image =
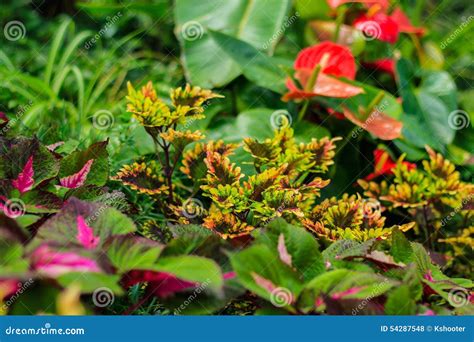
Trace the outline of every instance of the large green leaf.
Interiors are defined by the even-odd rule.
[[[391,288],[395,286],[396,282],[390,279],[374,273],[353,271],[354,270],[340,269],[327,272],[315,278],[305,286],[306,289],[313,290],[316,295],[325,294],[333,296],[336,294],[346,294],[341,298],[350,299],[364,299],[368,297],[376,297],[383,294]]]
[[[261,50],[272,51],[279,37],[277,33],[281,28],[290,4],[290,0],[233,0],[229,1],[201,0],[198,5],[194,0],[175,0],[174,13],[176,26],[175,31],[182,48],[182,57],[185,67],[186,75],[189,81],[196,85],[207,87],[217,87],[225,85],[241,74],[241,68],[220,47],[208,32],[208,30],[220,31],[242,40]]]
[[[157,261],[163,247],[158,243],[151,240],[129,235],[123,235],[114,237],[107,249],[107,255],[112,264],[117,270],[117,272],[123,273],[138,268],[143,268],[152,267]]]
[[[158,262],[152,267],[146,267],[147,270],[170,273],[180,279],[188,281],[208,284],[210,289],[212,289],[216,292],[221,292],[223,283],[223,276],[220,268],[217,263],[210,259],[197,256],[184,255],[182,256],[171,256],[159,258]]]
[[[308,281],[325,271],[323,258],[319,250],[319,246],[315,238],[303,228],[291,225],[287,223],[282,219],[276,219],[269,224],[264,230],[257,230],[255,234],[256,239],[256,243],[261,243],[265,244],[274,250],[281,252],[282,249],[288,253],[291,266],[295,268],[301,275],[304,281]],[[283,257],[280,254],[280,259]]]
[[[416,314],[416,304],[412,298],[410,288],[406,285],[402,285],[389,293],[385,307],[385,314],[390,315],[412,315]]]
[[[260,86],[274,91],[278,93],[284,93],[286,88],[285,85],[286,75],[281,66],[276,59],[270,57],[260,51],[252,45],[228,35],[215,31],[209,31],[210,35],[222,50],[237,63],[244,76],[251,81]]]
[[[403,131],[404,137],[412,144],[418,147],[431,146],[439,150],[444,150],[445,146],[453,141],[455,133],[454,129],[449,125],[449,119],[450,109],[455,107],[455,86],[449,76],[442,73],[429,73],[419,89],[415,90],[412,84],[414,74],[411,64],[406,59],[400,59],[397,63],[398,85],[399,91],[403,100],[403,107],[404,113],[402,120],[404,124]]]
[[[259,244],[250,247],[238,253],[231,255],[231,264],[238,276],[239,281],[247,288],[261,297],[271,301],[279,294],[286,294],[287,298],[297,298],[302,289],[303,285],[295,271],[281,260],[276,250],[271,250],[267,245]],[[264,286],[263,282],[271,282],[271,286],[273,290]],[[262,280],[259,284],[257,278]]]

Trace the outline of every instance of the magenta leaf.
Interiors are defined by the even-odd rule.
[[[292,265],[292,257],[288,252],[285,243],[285,239],[283,234],[280,234],[278,241],[278,252],[281,260],[285,263],[291,267]]]
[[[34,269],[49,276],[54,277],[70,272],[101,272],[100,268],[94,260],[82,256],[73,252],[61,252],[53,249],[46,245],[42,245],[33,252],[31,257],[32,265]]]
[[[193,288],[199,285],[199,283],[191,282],[180,279],[174,275],[166,272],[162,272],[143,270],[133,270],[128,273],[126,277],[124,277],[123,282],[125,287],[129,287],[138,283],[147,282],[149,285],[149,291],[154,295],[161,298],[166,298],[171,296],[176,293]]]
[[[61,186],[68,188],[73,189],[77,188],[83,185],[90,171],[92,164],[94,161],[94,159],[89,159],[85,164],[78,172],[74,174],[60,179],[60,182]]]
[[[97,237],[93,235],[93,229],[89,226],[87,224],[84,219],[81,215],[77,215],[77,225],[78,233],[76,237],[77,239],[84,248],[88,249],[92,249],[96,248],[100,241],[100,237]]]
[[[12,181],[12,185],[22,193],[24,193],[32,189],[34,182],[33,178],[34,174],[33,165],[33,156],[30,156],[22,171],[21,171],[16,179]]]

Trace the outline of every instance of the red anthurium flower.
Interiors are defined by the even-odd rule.
[[[389,0],[327,0],[328,5],[333,9],[335,9],[341,5],[348,3],[360,3],[364,4],[368,6],[375,5],[379,5],[382,9],[386,9],[390,6]]]
[[[358,126],[369,132],[379,138],[383,140],[391,140],[399,138],[402,132],[403,123],[379,111],[374,111],[365,121],[361,121],[355,114],[346,108],[344,108],[343,111],[345,117],[353,123]]]
[[[425,34],[425,29],[421,27],[414,27],[411,23],[409,19],[406,15],[400,8],[396,8],[389,17],[398,24],[398,28],[400,32],[409,33],[413,33],[421,36]]]
[[[387,58],[383,58],[385,59],[381,59],[370,62],[363,62],[363,65],[366,67],[385,72],[389,74],[393,77],[395,77],[395,62],[393,59]]]
[[[396,21],[389,16],[381,12],[377,12],[370,16],[366,14],[363,14],[354,21],[353,26],[361,31],[367,38],[367,40],[371,40],[376,39],[387,42],[393,44],[398,40],[399,32],[399,26]]]
[[[389,175],[393,174],[393,169],[396,165],[396,163],[390,156],[386,150],[380,149],[375,149],[373,153],[374,155],[375,165],[374,172],[365,177],[365,180],[369,181],[379,176],[384,175]],[[407,166],[409,170],[416,168],[416,164],[404,161],[403,163]]]
[[[363,89],[344,82],[333,77],[343,77],[354,80],[356,71],[355,61],[353,55],[347,47],[327,41],[311,47],[303,49],[298,55],[295,61],[294,66],[296,72],[295,77],[304,89],[299,89],[292,79],[288,79],[286,84],[290,92],[284,96],[284,100],[309,98],[316,96],[323,96],[344,98],[354,96],[363,92]]]

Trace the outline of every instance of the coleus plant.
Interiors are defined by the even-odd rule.
[[[473,285],[472,281],[465,279],[451,279],[445,276],[431,260],[427,252],[420,244],[410,243],[397,228],[387,243],[381,240],[371,239],[362,243],[351,240],[339,240],[320,253],[316,238],[300,227],[290,225],[281,219],[275,219],[265,228],[252,233],[255,239],[254,244],[242,251],[230,254],[232,265],[240,281],[244,286],[262,299],[257,314],[358,314],[427,315],[447,313],[451,305],[448,299],[449,290],[463,287],[467,292]],[[455,308],[460,313],[472,310],[472,304],[461,308]]]
[[[109,196],[104,188],[109,176],[108,153],[106,149],[107,141],[92,144],[88,149],[74,151],[68,155],[61,151],[60,147],[61,143],[48,146],[42,145],[37,138],[30,138],[18,137],[10,138],[1,136],[0,141],[0,207],[5,215],[16,219],[24,227],[31,225],[46,215],[57,212],[65,201],[73,195],[83,198],[96,199]]]
[[[472,239],[470,239],[470,228],[474,223],[472,213],[474,188],[473,184],[462,181],[459,173],[451,162],[430,148],[426,147],[430,159],[422,162],[423,169],[416,168],[414,164],[406,162],[403,155],[395,163],[387,153],[381,150],[375,155],[379,157],[378,169],[364,180],[357,181],[367,197],[380,200],[381,205],[388,210],[396,213],[402,210],[402,215],[409,215],[417,224],[417,232],[424,235],[425,240],[433,247],[434,242],[438,239],[445,242],[454,244],[457,248],[464,245],[472,250]],[[383,175],[386,179],[377,182],[372,180]],[[459,233],[459,228],[464,229],[458,239],[454,235]]]

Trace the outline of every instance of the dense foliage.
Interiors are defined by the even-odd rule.
[[[473,315],[474,186],[472,182],[474,137],[471,121],[472,45],[459,43],[472,32],[472,16],[465,16],[457,27],[438,26],[442,12],[455,18],[465,9],[462,4],[380,0],[295,0],[217,1],[148,1],[66,1],[59,5],[47,2],[21,1],[0,5],[3,32],[0,59],[0,314],[224,314]]]

